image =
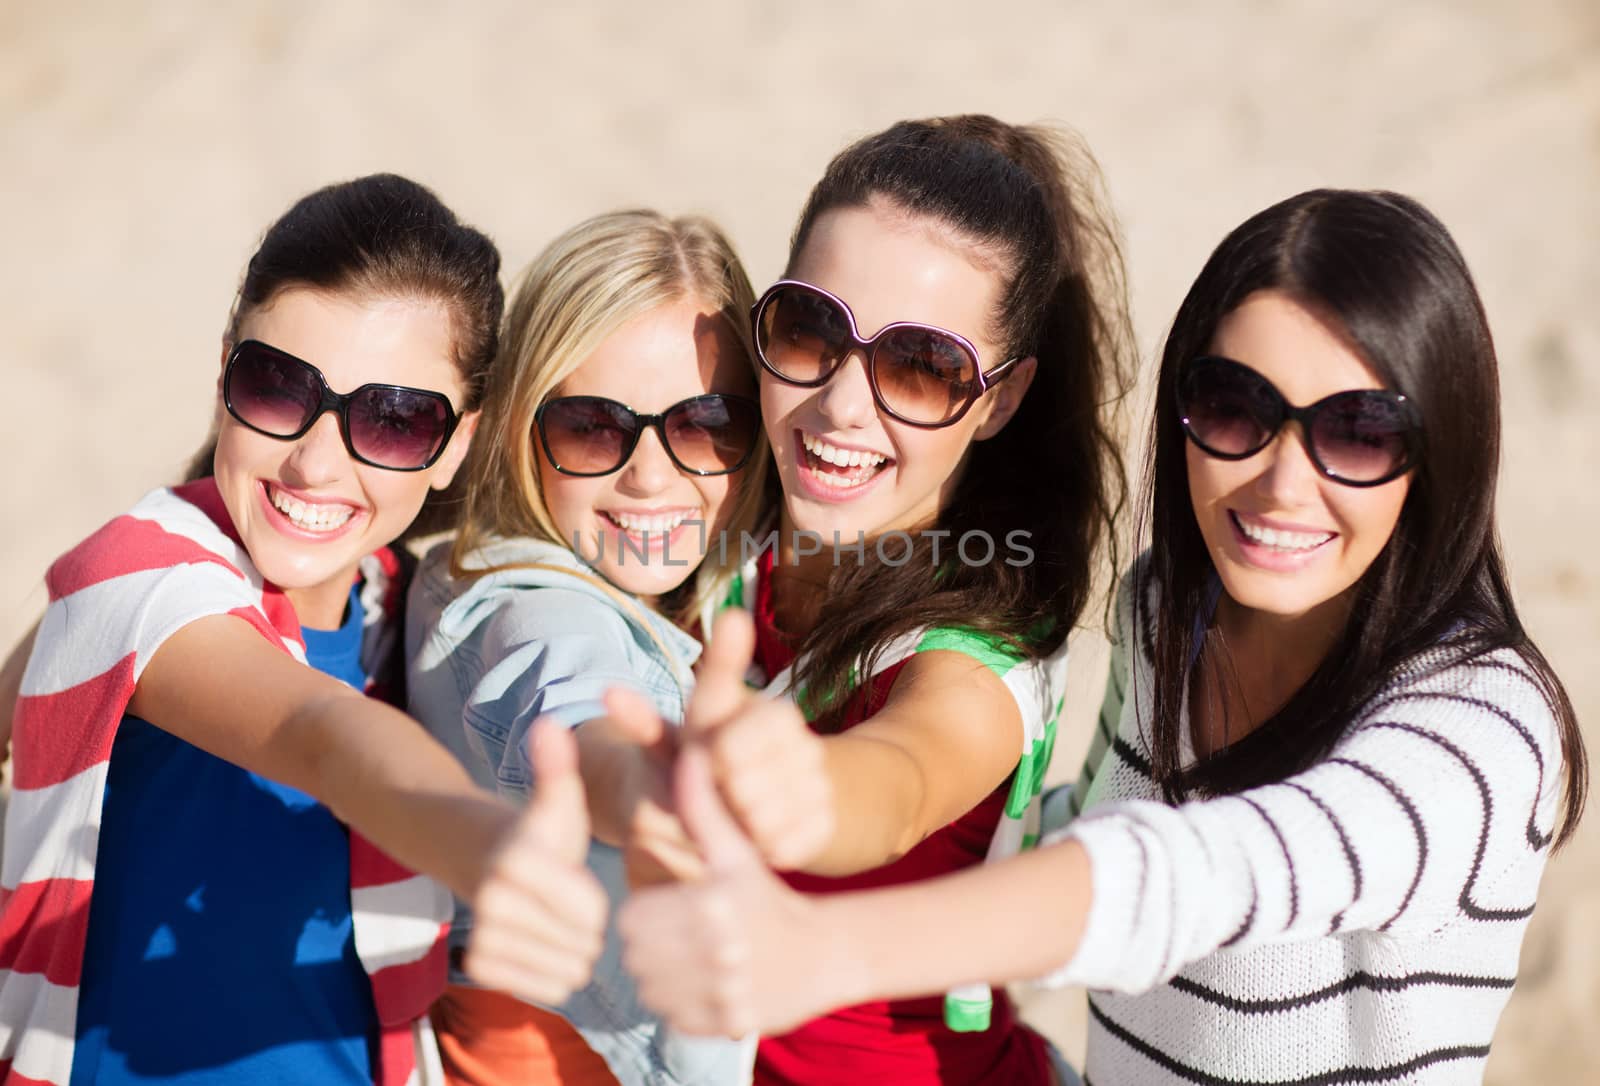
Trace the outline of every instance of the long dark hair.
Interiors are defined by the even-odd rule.
[[[894,638],[925,627],[956,626],[998,635],[1029,656],[1048,654],[1061,644],[1098,587],[1097,560],[1108,549],[1114,566],[1114,527],[1126,494],[1114,416],[1127,382],[1133,352],[1122,259],[1098,169],[1082,143],[1067,132],[1009,125],[988,116],[972,115],[900,123],[845,148],[831,163],[806,202],[790,247],[792,267],[822,213],[881,200],[903,212],[935,221],[975,248],[999,257],[1002,291],[992,325],[1003,356],[1035,355],[1037,373],[1016,414],[996,436],[972,444],[962,476],[933,526],[958,541],[968,531],[986,532],[997,541],[1014,531],[1025,532],[1034,559],[1026,565],[943,563],[934,570],[932,537],[920,534],[903,564],[843,562],[833,571],[820,619],[800,644],[799,686],[818,693],[825,723],[852,687],[851,674],[870,674],[876,657]]]
[[[1587,778],[1585,754],[1570,698],[1518,619],[1497,540],[1494,513],[1500,442],[1497,358],[1483,308],[1464,259],[1444,226],[1416,201],[1394,193],[1318,190],[1297,195],[1253,216],[1226,237],[1209,259],[1178,311],[1163,352],[1143,501],[1151,548],[1138,576],[1154,578],[1160,592],[1152,610],[1145,584],[1134,584],[1136,638],[1154,666],[1152,774],[1172,801],[1192,791],[1219,795],[1282,779],[1326,757],[1357,712],[1402,665],[1431,650],[1449,646],[1463,661],[1506,647],[1519,653],[1557,718],[1567,775],[1565,813],[1557,845],[1569,836],[1583,807]],[[1423,419],[1422,449],[1400,517],[1389,542],[1356,584],[1349,622],[1321,666],[1281,710],[1247,735],[1186,770],[1180,763],[1180,723],[1186,680],[1215,572],[1192,508],[1174,386],[1179,366],[1206,351],[1222,318],[1262,289],[1285,292],[1340,330],[1390,387],[1414,401]]]
[[[299,199],[266,231],[243,276],[224,335],[225,344],[235,344],[243,319],[288,288],[298,286],[384,297],[419,297],[444,304],[451,317],[456,364],[465,388],[463,410],[477,408],[495,349],[504,302],[498,249],[486,235],[465,224],[426,187],[395,174],[375,174],[321,188]],[[210,475],[217,440],[214,433],[190,462],[184,478],[191,480]]]

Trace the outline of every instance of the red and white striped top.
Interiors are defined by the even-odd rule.
[[[178,629],[204,616],[234,614],[298,660],[306,660],[298,619],[284,593],[262,579],[236,537],[213,480],[153,492],[58,560],[46,575],[49,601],[22,684],[14,725],[14,787],[6,821],[0,885],[0,1084],[67,1086],[73,1061],[77,1007],[105,786],[114,738],[141,672],[157,648]],[[415,1078],[414,1024],[443,986],[450,894],[433,881],[405,870],[352,830],[350,837],[351,899],[356,950],[371,981],[382,1036],[374,1076],[377,1086],[401,1086]],[[397,565],[387,552],[363,564],[376,614],[392,613],[397,592],[386,590]],[[393,643],[382,630],[369,628],[368,647]]]

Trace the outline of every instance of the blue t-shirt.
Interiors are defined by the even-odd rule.
[[[289,1082],[370,1084],[378,1026],[369,981],[355,952],[350,901],[348,836],[329,810],[309,796],[223,761],[130,714],[116,734],[108,774],[78,1009],[72,1086],[165,1083],[279,1084]],[[309,663],[359,688],[362,607],[353,589],[345,623],[336,631],[303,630]]]

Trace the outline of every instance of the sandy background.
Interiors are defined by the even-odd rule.
[[[482,3],[451,13],[420,2],[54,3],[0,0],[0,510],[0,638],[9,644],[43,605],[40,576],[49,559],[154,484],[168,480],[204,435],[223,320],[243,265],[263,227],[299,194],[328,181],[384,168],[416,176],[500,242],[510,274],[560,229],[591,213],[639,203],[717,215],[742,248],[758,286],[776,276],[796,211],[829,155],[851,139],[901,117],[978,110],[1013,120],[1063,119],[1082,129],[1101,158],[1124,224],[1141,345],[1147,359],[1204,255],[1241,218],[1290,193],[1320,184],[1395,188],[1422,198],[1453,228],[1477,275],[1502,351],[1506,420],[1501,526],[1525,620],[1565,678],[1600,755],[1600,565],[1594,560],[1600,442],[1600,6],[1594,0],[1215,2],[884,4],[839,0],[673,5]],[[1489,1069],[1493,1083],[1580,1083],[1600,1068],[1600,812],[1550,869]],[[1033,1016],[1071,1051],[1082,1050],[1081,995],[1031,1000]],[[1104,664],[1085,650],[1077,709],[1057,768],[1076,763]]]

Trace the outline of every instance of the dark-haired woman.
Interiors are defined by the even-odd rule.
[[[766,855],[797,887],[820,893],[914,882],[1017,850],[1028,833],[1062,694],[1063,641],[1085,605],[1122,476],[1102,408],[1120,385],[1129,341],[1119,255],[1098,198],[1098,174],[1086,152],[1052,133],[970,116],[901,123],[846,148],[829,166],[800,216],[785,277],[760,298],[753,314],[765,424],[781,485],[776,546],[750,561],[737,595],[755,614],[755,643],[735,651],[711,637],[709,657],[743,656],[799,706],[782,728],[760,704],[708,705],[715,694],[696,694],[685,722],[714,755],[718,780]],[[1049,1083],[1052,1057],[1045,1041],[1018,1021],[1006,996],[982,987],[945,998],[926,989],[844,1009],[760,1042],[757,1082]],[[796,774],[822,772],[834,801],[821,811]]]
[[[1087,1075],[1096,1083],[1475,1082],[1516,974],[1519,948],[1548,853],[1572,832],[1585,797],[1586,761],[1568,697],[1516,617],[1492,518],[1500,432],[1496,362],[1484,314],[1464,261],[1443,226],[1413,200],[1387,193],[1313,191],[1271,207],[1233,231],[1212,256],[1179,311],[1164,353],[1153,426],[1147,554],[1124,581],[1101,731],[1078,791],[1088,809],[1037,852],[934,883],[817,900],[793,895],[771,878],[708,788],[704,762],[688,759],[679,804],[721,880],[640,896],[623,919],[642,993],[687,1029],[778,1029],[830,1005],[980,978],[995,981],[1046,975],[1093,990]],[[720,920],[703,933],[685,922],[696,915]]]
[[[525,816],[476,788],[452,756],[399,711],[363,694],[394,661],[397,563],[387,547],[411,523],[429,489],[446,484],[466,451],[502,308],[496,248],[416,183],[379,175],[320,190],[298,201],[266,234],[247,271],[222,344],[216,445],[203,478],[151,494],[56,561],[46,577],[51,601],[37,631],[14,719],[15,787],[6,825],[0,916],[0,1079],[7,1083],[405,1083],[415,1069],[414,1026],[443,984],[448,893],[400,864],[438,877],[495,923],[515,885],[540,886],[512,923],[544,925],[549,937],[525,966],[529,989],[558,1000],[586,977],[605,917],[604,895],[582,864],[588,825],[569,737],[540,732],[540,797]]]

